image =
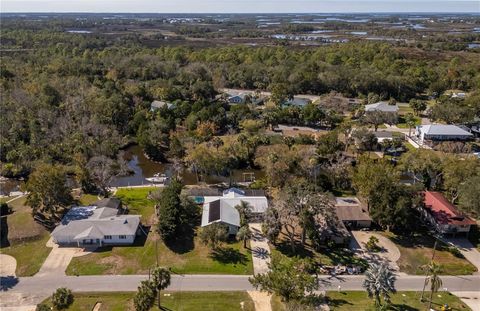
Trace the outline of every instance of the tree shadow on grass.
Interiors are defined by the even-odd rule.
[[[166,246],[172,251],[177,254],[182,254],[187,253],[193,250],[194,248],[194,229],[190,227],[185,227],[187,228],[183,228],[182,233],[174,239],[166,241],[164,241]]]
[[[247,256],[243,254],[238,250],[230,247],[218,247],[214,249],[213,249],[209,256],[212,259],[221,263],[226,264],[241,264],[243,265],[247,263]]]
[[[295,241],[295,248],[296,249],[292,250],[291,242],[289,241],[284,240],[279,242],[275,245],[276,249],[284,255],[291,257],[297,256],[301,258],[310,258],[314,255],[312,251],[309,249],[303,246],[299,241]]]
[[[348,301],[344,299],[334,299],[327,297],[326,296],[326,301],[329,307],[332,307],[337,308],[342,306],[347,305],[353,306],[353,304]]]

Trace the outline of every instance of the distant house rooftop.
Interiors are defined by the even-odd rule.
[[[165,101],[155,100],[151,103],[151,110],[153,111],[159,109],[160,109],[166,106],[169,110],[173,105],[174,104]]]
[[[418,126],[418,129],[426,135],[452,136],[474,136],[471,133],[455,125],[434,124],[430,124],[428,125],[424,125]]]
[[[378,111],[383,112],[389,112],[396,113],[399,111],[399,107],[395,104],[396,105],[389,105],[389,103],[385,101],[381,101],[373,104],[369,104],[365,106],[365,111],[368,112]]]
[[[281,105],[286,106],[294,106],[303,108],[304,107],[311,102],[311,100],[307,98],[299,97],[294,97],[293,99],[285,100],[283,104]]]
[[[434,219],[437,224],[447,225],[458,225],[462,226],[469,225],[476,225],[475,221],[462,214],[459,210],[444,197],[440,192],[426,191],[424,201],[425,207]]]

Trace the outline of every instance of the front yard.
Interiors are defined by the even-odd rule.
[[[137,237],[134,246],[104,247],[93,253],[85,256],[73,258],[67,269],[68,275],[122,274],[148,274],[148,269],[155,265],[158,257],[158,265],[169,267],[176,273],[201,274],[253,274],[253,268],[250,250],[243,247],[243,242],[233,241],[225,244],[214,251],[205,245],[195,236],[191,238],[186,238],[181,241],[167,247],[156,232],[154,209],[154,202],[147,198],[148,194],[159,188],[135,188],[131,189],[119,189],[115,195],[122,200],[123,205],[128,207],[131,214],[141,214],[143,224],[150,228],[148,238]]]
[[[369,310],[375,310],[373,300],[369,297],[365,291],[333,292],[327,292],[327,299],[330,310],[334,311]],[[391,296],[391,300],[392,306],[387,310],[404,311],[420,311],[427,310],[428,306],[428,302],[420,302],[421,292],[397,292]],[[448,304],[453,310],[461,310],[466,311],[471,309],[462,302],[458,297],[446,292],[439,292],[434,294],[432,307],[436,310],[439,310],[444,304]],[[429,297],[429,292],[425,292],[425,297]]]
[[[229,311],[239,310],[248,311],[254,311],[254,304],[249,295],[245,292],[161,292],[161,303],[164,310],[189,311],[203,310],[208,311],[220,310]],[[135,310],[133,302],[134,293],[116,292],[110,293],[74,293],[74,303],[66,310],[75,311],[92,311],[97,303],[101,304],[99,310],[120,311],[131,311]],[[51,305],[50,298],[42,302]],[[157,306],[152,309],[152,311],[159,310]]]
[[[424,267],[430,263],[432,256],[435,239],[426,234],[416,234],[412,237],[403,237],[388,233],[382,233],[394,242],[400,250],[401,256],[397,263],[400,267],[400,271],[409,274],[421,275],[425,274]],[[435,262],[441,266],[442,274],[449,275],[466,275],[471,274],[477,271],[475,267],[465,259],[454,256],[451,252],[448,251],[447,247],[444,243],[438,242],[434,258]]]
[[[368,265],[365,260],[354,255],[354,253],[347,248],[341,246],[328,248],[327,247],[317,251],[312,246],[308,238],[304,246],[301,245],[300,240],[298,240],[295,247],[295,252],[291,248],[291,244],[287,241],[285,236],[282,233],[276,245],[270,245],[271,251],[285,255],[283,256],[293,257],[297,256],[302,258],[311,259],[318,265],[334,266],[337,265],[360,266],[366,268]]]
[[[14,257],[17,261],[16,276],[31,276],[38,272],[38,271],[50,252],[50,248],[46,247],[46,243],[50,237],[49,233],[45,228],[34,221],[32,216],[30,207],[25,205],[25,197],[21,197],[8,204],[12,207],[14,212],[7,217],[8,231],[9,231],[8,238],[10,245],[0,249],[0,253],[9,255]]]
[[[374,300],[368,297],[366,291],[343,291],[339,292],[333,291],[326,292],[325,302],[329,307],[331,311],[375,311]],[[428,305],[429,291],[424,292],[425,301],[420,303],[421,292],[409,291],[402,291],[391,295],[391,301],[392,305],[385,311],[422,311],[427,310]],[[451,311],[470,311],[472,310],[456,296],[448,292],[436,292],[433,297],[432,309],[441,311],[441,307],[446,304],[452,308]],[[271,298],[272,310],[277,311],[286,311],[286,306],[277,295]],[[315,310],[313,307],[305,306],[303,310],[308,311]]]

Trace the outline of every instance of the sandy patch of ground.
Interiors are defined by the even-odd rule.
[[[476,311],[480,310],[480,291],[477,291],[473,292],[451,292],[458,297],[467,305],[474,311]]]
[[[256,311],[272,311],[271,304],[271,295],[266,292],[256,291],[247,291],[247,292],[250,296],[254,302],[255,308]]]
[[[0,275],[3,276],[15,276],[15,272],[17,264],[16,259],[13,257],[9,255],[4,254],[0,254]]]

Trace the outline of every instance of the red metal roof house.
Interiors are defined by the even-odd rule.
[[[424,216],[431,224],[435,226],[436,231],[442,234],[469,233],[471,226],[476,224],[476,222],[463,214],[439,192],[425,191],[424,194],[424,208],[422,211]]]

